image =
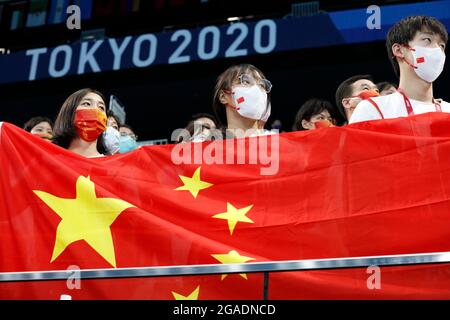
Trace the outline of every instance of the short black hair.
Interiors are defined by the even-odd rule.
[[[189,123],[193,121],[195,121],[201,118],[207,118],[214,122],[215,125],[217,125],[217,121],[215,117],[212,115],[208,113],[197,113],[193,115],[192,115],[190,120]]]
[[[335,109],[329,101],[318,99],[313,98],[308,100],[301,106],[296,115],[293,127],[293,131],[305,130],[302,125],[302,120],[310,120],[312,116],[319,114],[326,109],[334,120],[336,118]]]
[[[394,87],[396,89],[399,87],[395,84],[390,82],[384,81],[385,82],[380,82],[376,84],[377,87],[380,93],[381,92],[384,90],[388,89],[390,87]]]
[[[410,16],[403,19],[396,23],[389,29],[386,40],[386,47],[388,56],[392,64],[396,76],[399,77],[399,65],[397,60],[392,51],[392,46],[396,43],[403,45],[408,45],[409,41],[413,40],[417,32],[424,30],[427,30],[440,36],[446,44],[448,40],[448,34],[446,28],[440,21],[433,17],[420,15],[416,16]]]
[[[24,124],[23,129],[27,131],[27,132],[31,132],[31,131],[34,127],[40,123],[45,122],[47,122],[53,129],[53,123],[49,118],[40,116],[38,116],[30,119]]]
[[[119,124],[119,129],[123,127],[124,128],[128,128],[130,130],[136,135],[135,131],[132,126],[131,126],[127,124]]]
[[[185,128],[186,129],[189,131],[192,136],[194,132],[194,130],[195,122],[199,119],[203,118],[207,118],[214,122],[215,127],[217,127],[217,121],[215,117],[210,114],[206,113],[197,113],[192,116],[190,121],[187,124]]]
[[[371,75],[365,74],[367,75],[356,75],[349,78],[345,80],[341,83],[337,89],[335,96],[335,100],[337,108],[338,109],[340,114],[346,119],[345,109],[342,103],[342,99],[352,96],[353,90],[352,85],[356,82],[360,80],[366,79],[372,81],[373,83],[373,79]]]
[[[199,112],[201,113],[197,113],[193,115],[192,114],[191,120],[195,120],[194,121],[202,118],[206,118],[210,119],[215,122],[216,122],[216,118],[211,114],[204,112]]]
[[[107,119],[111,117],[115,120],[119,128],[120,128],[121,124],[120,119],[116,116],[112,110],[108,110],[106,111]]]

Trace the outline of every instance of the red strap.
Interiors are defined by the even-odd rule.
[[[226,104],[226,107],[229,107],[235,110],[240,110],[240,107],[237,107],[230,104]],[[228,94],[234,94],[234,92],[230,90],[224,89],[222,89],[222,91]]]
[[[434,104],[435,102],[435,107],[437,112],[442,112],[441,104],[435,99],[433,99]]]
[[[382,120],[383,118],[384,120],[384,117],[379,107],[375,101],[374,102],[371,98],[367,98],[369,99],[366,99],[366,101],[370,102],[376,109],[380,115]]]
[[[412,106],[409,99],[403,92],[399,87],[398,92],[403,95],[405,105],[407,112],[408,116],[413,116],[414,114],[414,110],[413,112]]]
[[[240,107],[236,107],[230,104],[226,104],[226,107],[229,107],[235,110],[240,110]]]
[[[397,91],[403,96],[405,105],[407,112],[408,116],[413,116],[414,114],[414,112],[411,103],[409,99],[403,91],[402,89],[398,88]],[[440,104],[437,100],[433,98],[433,103],[435,104],[436,112],[442,112],[442,109]]]

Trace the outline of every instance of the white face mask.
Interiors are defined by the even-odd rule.
[[[120,132],[114,128],[112,127],[107,127],[105,132],[103,134],[103,138],[104,146],[107,151],[110,155],[114,154],[118,152],[120,147]]]
[[[232,89],[232,91],[234,106],[238,113],[243,117],[255,120],[261,120],[264,118],[268,118],[270,114],[270,110],[268,110],[268,100],[267,93],[258,86],[256,85],[249,87],[245,87],[237,86]]]
[[[445,62],[446,56],[441,48],[430,48],[417,46],[411,49],[410,49],[414,58],[414,69],[417,75],[422,79],[426,81],[431,83],[435,81],[439,76],[443,70]]]
[[[269,102],[265,112],[262,118],[261,119],[264,123],[267,122],[269,117],[270,117],[271,113],[271,102]]]

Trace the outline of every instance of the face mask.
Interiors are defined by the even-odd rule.
[[[366,100],[370,98],[379,96],[379,92],[377,90],[373,89],[369,90],[365,90],[358,94],[359,95],[348,97],[351,99],[355,99],[357,98],[361,100]],[[358,101],[352,106],[355,108],[360,101]]]
[[[233,98],[234,106],[230,105],[228,106],[235,109],[243,117],[255,120],[261,120],[264,118],[268,119],[270,114],[270,110],[268,111],[267,97],[267,93],[261,90],[259,86],[255,85],[250,87],[234,87],[232,92]]]
[[[103,134],[103,140],[104,146],[108,153],[112,155],[118,152],[120,148],[120,136],[121,138],[119,131],[112,127],[107,127],[106,131]]]
[[[76,110],[75,116],[75,120],[74,124],[78,134],[80,138],[88,142],[91,142],[96,140],[102,132],[104,132],[106,128],[106,120],[107,122],[106,113],[96,108],[91,108],[89,109],[80,109]]]
[[[34,133],[33,135],[46,140],[50,140],[48,141],[52,140],[53,136],[51,134],[45,133]]]
[[[366,90],[361,92],[358,96],[360,99],[365,100],[369,99],[370,98],[379,96],[379,92],[377,90],[373,89],[369,90]]]
[[[264,123],[267,122],[269,117],[270,117],[271,113],[271,102],[269,102],[265,112],[261,119]]]
[[[332,122],[328,120],[320,120],[322,121],[317,121],[313,123],[316,129],[318,129],[332,127],[334,126]]]
[[[417,75],[422,79],[426,81],[431,83],[435,81],[439,76],[443,70],[445,62],[446,56],[441,48],[432,48],[416,46],[417,47],[411,48],[407,47],[412,53],[414,60],[414,65],[410,63],[404,58],[403,59],[407,64],[414,68]]]
[[[120,148],[119,152],[122,154],[133,151],[134,150],[137,148],[137,144],[135,140],[129,136],[127,135],[123,136],[120,136]]]

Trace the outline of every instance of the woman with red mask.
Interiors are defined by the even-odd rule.
[[[39,117],[34,117],[25,123],[23,129],[32,134],[48,141],[51,141],[53,137],[53,123],[49,118],[45,117],[37,116]]]
[[[69,96],[63,104],[55,122],[54,131],[54,143],[85,157],[92,158],[102,156],[106,153],[103,142],[103,137],[102,133],[106,130],[106,125],[107,119],[106,115],[105,98],[101,93],[93,89],[87,88],[78,91]]]
[[[302,105],[297,113],[293,127],[293,131],[306,130],[311,130],[329,127],[335,125],[336,121],[335,110],[331,103],[325,100],[315,99],[310,99]]]

